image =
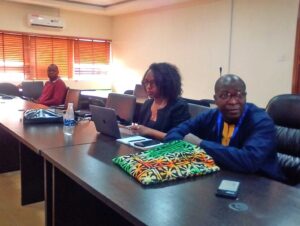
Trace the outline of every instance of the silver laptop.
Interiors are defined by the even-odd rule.
[[[103,134],[113,137],[117,139],[124,137],[132,136],[132,132],[127,129],[126,128],[127,132],[124,132],[120,133],[120,129],[118,125],[117,116],[115,110],[111,108],[102,107],[93,105],[90,105],[90,109],[92,116],[92,122],[93,120],[97,131]]]

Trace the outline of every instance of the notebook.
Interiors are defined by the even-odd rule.
[[[93,105],[90,105],[90,109],[92,116],[92,122],[93,120],[97,131],[101,133],[118,139],[122,137],[131,136],[132,136],[132,132],[127,129],[129,131],[125,134],[123,131],[121,135],[120,130],[118,125],[117,116],[115,110],[111,108],[102,107]]]

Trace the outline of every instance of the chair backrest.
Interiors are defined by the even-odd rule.
[[[200,99],[202,100],[195,99],[185,98],[183,97],[184,100],[188,103],[190,103],[204,106],[209,107],[211,107],[215,105],[215,101],[211,99]]]
[[[132,95],[123,94],[115,93],[110,93],[108,96],[105,107],[111,108],[115,110],[117,115],[122,119],[127,121],[131,123],[132,122],[135,110],[136,102],[136,97]]]
[[[10,95],[15,96],[20,96],[20,93],[18,87],[16,85],[9,83],[0,83],[0,94]]]
[[[286,175],[288,179],[290,184],[295,184],[300,183],[300,95],[287,94],[283,94],[274,97],[270,100],[266,108],[266,110],[270,116],[273,120],[276,126],[277,140],[278,144],[277,149],[279,162],[281,166],[283,171]]]
[[[30,98],[37,99],[39,98],[42,92],[44,84],[43,81],[25,81],[23,82],[22,83],[22,96]]]
[[[133,92],[133,96],[134,94],[136,97],[137,98],[143,98],[147,99],[148,97],[147,92],[145,90],[143,85],[141,84],[137,84],[136,83],[135,88]]]
[[[125,89],[124,94],[133,95],[134,93],[134,91],[132,90],[126,90]]]
[[[78,110],[79,104],[80,92],[82,91],[75,89],[70,89],[70,87],[67,91],[66,97],[65,100],[65,104],[64,104],[65,109],[67,108],[68,104],[69,103],[73,103],[73,107],[74,111]]]
[[[191,103],[188,103],[188,106],[189,112],[191,116],[191,118],[195,117],[195,116],[204,111],[206,111],[210,109],[210,108],[205,106]]]

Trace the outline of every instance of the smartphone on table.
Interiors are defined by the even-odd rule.
[[[222,180],[217,190],[216,195],[217,196],[234,199],[236,199],[238,194],[240,183],[241,182],[229,180]]]
[[[141,141],[133,143],[133,145],[137,147],[138,148],[146,150],[147,149],[158,146],[162,144],[164,144],[157,140],[149,139],[150,140]]]

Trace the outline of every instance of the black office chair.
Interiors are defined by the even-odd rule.
[[[193,104],[205,106],[207,107],[211,107],[211,105],[215,104],[215,101],[211,99],[202,99],[200,100],[196,99],[184,98],[183,96],[183,98],[187,103],[191,103]]]
[[[203,105],[209,107],[213,107],[215,104],[215,100],[211,99],[200,99],[198,104]]]
[[[192,118],[201,113],[202,112],[206,111],[210,109],[211,108],[203,105],[201,105],[192,103],[188,103],[188,107],[191,118]],[[189,133],[184,138],[184,140],[194,144],[199,145],[201,139],[193,134]]]
[[[132,90],[126,90],[125,89],[124,94],[131,95],[135,94],[134,93],[134,91]]]
[[[141,84],[137,84],[136,83],[135,88],[133,92],[133,95],[137,96],[136,97],[136,98],[147,99],[148,97],[148,95],[146,91],[145,90],[144,86]]]
[[[194,104],[192,103],[188,103],[189,112],[192,118],[199,114],[200,113],[204,111],[206,111],[210,109],[211,108],[203,105]]]
[[[274,97],[270,100],[266,108],[266,110],[276,125],[277,134],[278,150],[278,159],[283,171],[288,179],[288,183],[292,185],[300,184],[300,95],[287,94],[283,94]]]
[[[20,96],[19,88],[15,85],[10,83],[0,83],[0,96],[1,94],[3,95],[18,96]]]
[[[108,96],[105,107],[115,109],[117,115],[118,115],[120,122],[124,124],[128,124],[132,122],[133,120],[136,104],[136,97],[132,95],[123,94],[115,93],[110,93]]]

